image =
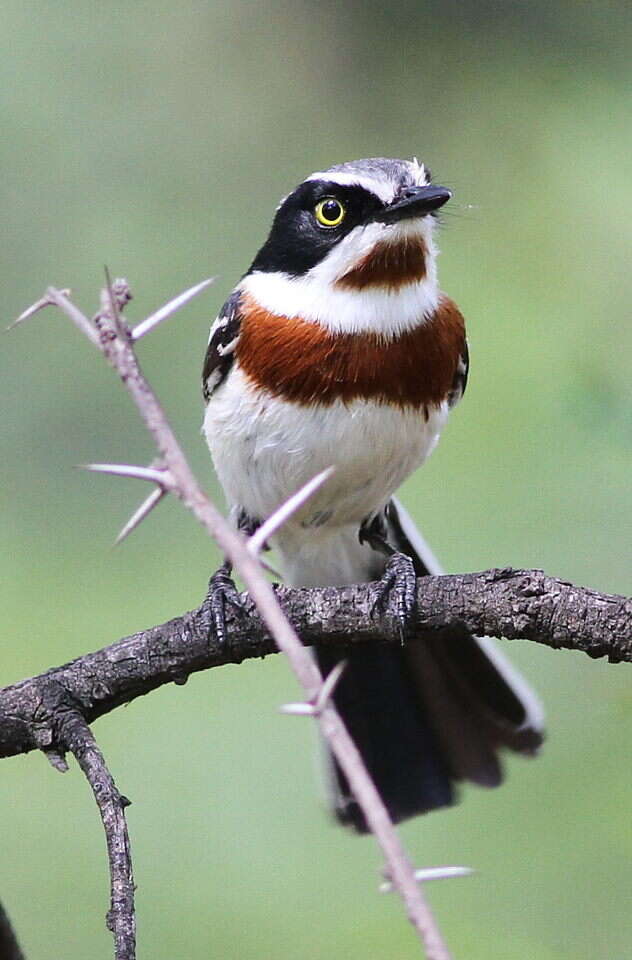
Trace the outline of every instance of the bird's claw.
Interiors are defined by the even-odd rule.
[[[377,610],[391,619],[403,643],[410,634],[414,621],[414,615],[416,607],[416,575],[412,559],[402,553],[396,552],[391,555],[379,583],[378,594],[375,606]]]
[[[226,616],[228,605],[240,615],[245,613],[244,604],[232,578],[232,565],[226,561],[210,578],[208,591],[207,595],[216,642],[223,646],[229,646],[229,632],[227,627]]]

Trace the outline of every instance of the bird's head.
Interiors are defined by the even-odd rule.
[[[437,210],[451,198],[449,189],[432,184],[429,170],[417,161],[371,158],[337,165],[310,176],[280,202],[269,235],[241,284],[264,308],[285,316],[295,315],[322,323],[330,329],[348,332],[370,331],[396,334],[421,320],[436,307],[436,252],[432,238]]]

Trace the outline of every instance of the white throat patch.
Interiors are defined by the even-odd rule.
[[[333,332],[348,333],[373,333],[388,337],[396,337],[416,326],[435,311],[439,297],[436,274],[436,250],[432,237],[432,224],[423,219],[392,225],[376,223],[356,227],[319,263],[302,276],[295,277],[283,272],[254,272],[243,279],[238,288],[251,295],[265,310],[287,317],[297,316],[320,324]],[[336,286],[336,282],[368,254],[378,242],[391,241],[395,243],[404,241],[408,237],[422,237],[426,248],[426,275],[423,280],[396,288],[369,287],[361,290],[350,290]]]

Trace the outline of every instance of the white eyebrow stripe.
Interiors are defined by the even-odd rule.
[[[375,195],[384,203],[390,203],[394,199],[395,191],[395,187],[392,183],[346,172],[329,171],[322,171],[313,174],[308,177],[306,182],[315,181],[320,180],[338,184],[342,186],[359,186]]]

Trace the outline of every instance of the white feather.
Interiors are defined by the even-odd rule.
[[[313,173],[307,178],[307,182],[320,180],[347,186],[359,186],[373,193],[384,203],[389,203],[393,201],[396,192],[400,185],[397,181],[380,174],[380,168],[376,166],[374,177],[367,172],[356,170],[338,170],[332,169]],[[425,185],[428,181],[425,165],[414,158],[407,162],[414,184]]]
[[[384,203],[389,203],[393,201],[398,184],[391,180],[367,176],[361,174],[341,171],[320,171],[309,176],[305,182],[320,180],[346,186],[359,186],[372,193]]]
[[[211,340],[217,331],[226,327],[229,321],[229,317],[223,315],[219,315],[213,322],[210,329],[208,341],[209,345]]]
[[[446,403],[432,410],[427,422],[421,413],[361,399],[348,404],[338,401],[329,406],[298,406],[254,388],[236,365],[209,402],[203,427],[221,484],[231,506],[237,504],[253,517],[264,519],[278,508],[290,495],[326,467],[336,466],[336,473],[291,519],[275,538],[288,582],[307,585],[357,582],[368,578],[374,554],[357,540],[360,521],[381,508],[407,476],[421,464],[434,449],[448,413]]]
[[[439,297],[436,272],[437,251],[432,238],[432,224],[424,218],[393,225],[374,223],[356,227],[318,264],[301,277],[281,272],[254,272],[244,278],[238,288],[251,296],[265,309],[278,315],[301,318],[318,323],[333,332],[357,333],[370,332],[393,338],[417,326],[436,309]],[[426,247],[426,276],[422,281],[405,285],[397,289],[371,287],[364,290],[349,290],[337,285],[337,281],[367,255],[380,240],[398,243],[421,237]]]

